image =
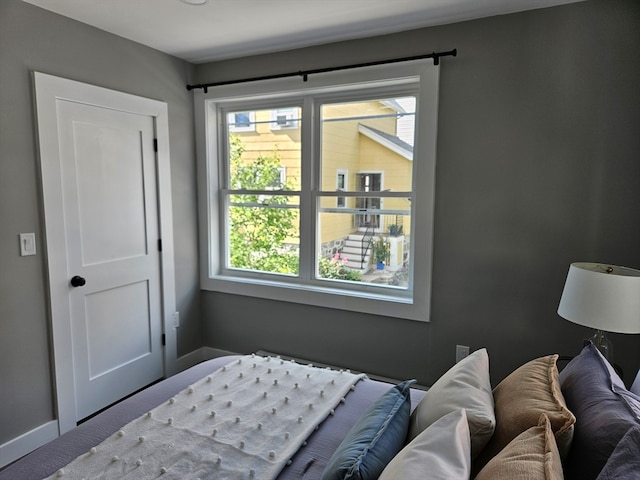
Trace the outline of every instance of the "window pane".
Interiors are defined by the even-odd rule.
[[[299,190],[300,183],[301,149],[300,122],[298,118],[301,110],[297,107],[286,107],[285,110],[291,118],[295,117],[295,126],[290,126],[285,129],[272,129],[272,118],[282,109],[264,110],[258,110],[250,113],[254,120],[251,131],[240,131],[228,124],[229,166],[229,189],[246,189],[261,190],[270,189]],[[240,115],[247,115],[247,112],[232,112],[227,115],[227,120],[236,118]]]
[[[379,191],[383,190],[408,192],[412,190],[413,152],[415,124],[415,97],[396,98],[342,103],[324,104],[321,109],[322,132],[321,161],[322,180],[321,187],[322,191],[336,191],[336,172],[341,169],[350,173],[346,183],[351,191]]]
[[[347,197],[347,208],[331,208],[335,203],[335,197],[324,197],[320,199],[318,259],[317,276],[324,279],[336,279],[377,284],[381,286],[408,288],[411,261],[409,251],[411,235],[411,218],[408,198],[396,198],[374,199],[383,202],[384,209],[377,212],[372,208],[360,214],[353,206],[359,197]],[[366,220],[368,227],[361,227]]]
[[[319,240],[317,245],[318,277],[372,283],[385,286],[408,288],[410,269],[409,249],[411,225],[411,197],[413,172],[413,153],[416,97],[399,97],[326,104],[321,106],[321,191],[326,192],[351,192],[352,196],[320,196],[318,223]],[[364,195],[369,192],[381,192],[373,196]],[[397,192],[406,194],[399,197]]]

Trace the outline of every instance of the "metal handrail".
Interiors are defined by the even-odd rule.
[[[361,246],[361,264],[360,268],[364,270],[364,263],[368,252],[371,247],[373,240],[374,227],[370,224],[368,224],[362,239]]]

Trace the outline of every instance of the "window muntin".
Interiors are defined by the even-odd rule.
[[[202,107],[196,102],[197,123],[204,134],[198,141],[203,175],[199,176],[202,206],[203,246],[202,289],[365,312],[424,321],[429,320],[433,216],[433,197],[437,124],[438,68],[421,61],[386,67],[375,67],[315,77],[313,82],[303,83],[290,80],[218,87],[203,95]],[[218,234],[225,226],[227,206],[223,202],[225,171],[223,163],[225,146],[224,136],[216,138],[224,119],[220,115],[227,111],[254,111],[257,107],[271,110],[286,106],[287,98],[294,98],[297,105],[306,105],[299,117],[308,127],[279,133],[304,138],[301,169],[294,174],[299,176],[301,190],[291,192],[299,195],[300,276],[272,275],[265,277],[260,272],[229,271],[225,264],[225,249]],[[317,117],[321,106],[331,98],[336,102],[375,98],[399,98],[398,93],[421,98],[416,104],[416,117],[420,117],[421,127],[416,129],[416,156],[412,179],[421,188],[408,194],[393,191],[364,195],[354,189],[356,171],[349,171],[350,192],[338,192],[334,174],[330,191],[325,191],[320,172],[320,128]],[[352,208],[356,197],[379,197],[385,211],[391,198],[406,197],[413,214],[404,225],[390,222],[395,229],[413,230],[407,249],[414,273],[406,290],[385,289],[369,284],[351,282],[337,289],[333,284],[342,280],[317,278],[316,259],[318,226],[321,222],[321,216],[332,212],[320,212],[320,198],[330,198],[327,208],[337,210],[337,196],[345,197],[347,208]],[[384,220],[389,212],[378,212]],[[406,149],[396,149],[399,154],[406,154]],[[386,92],[382,96],[372,92]],[[287,167],[287,177],[292,175]]]

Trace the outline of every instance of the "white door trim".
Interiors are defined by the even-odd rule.
[[[161,264],[162,326],[166,341],[164,352],[164,372],[166,377],[176,372],[177,356],[176,331],[174,327],[173,315],[176,310],[172,211],[168,119],[168,108],[166,103],[34,71],[41,178],[44,208],[46,251],[52,338],[56,402],[59,430],[60,435],[76,426],[71,321],[68,291],[66,244],[64,225],[62,186],[59,157],[56,102],[61,99],[154,117],[158,147],[156,156],[158,197],[159,225],[162,242]]]

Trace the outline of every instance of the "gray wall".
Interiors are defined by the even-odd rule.
[[[263,349],[346,366],[396,378],[413,377],[428,385],[454,363],[456,343],[488,348],[494,384],[522,362],[549,353],[575,355],[590,331],[559,318],[556,311],[570,262],[598,261],[640,268],[640,1],[592,0],[570,5],[361,40],[196,66],[194,81],[205,82],[369,61],[458,48],[458,57],[442,59],[437,170],[432,320],[429,324],[210,292],[202,294],[205,341],[208,346],[241,352]],[[617,361],[627,373],[626,381],[640,366],[640,336],[613,335]]]
[[[54,418],[46,292],[42,215],[30,72],[36,70],[160,100],[169,104],[177,300],[182,319],[177,342],[180,356],[203,345],[242,352],[264,348],[395,377],[414,377],[428,384],[453,363],[455,343],[489,348],[495,381],[523,361],[547,353],[575,354],[587,330],[558,318],[556,309],[569,262],[581,260],[610,262],[640,269],[640,135],[640,4],[634,0],[593,0],[573,5],[334,45],[195,66],[16,0],[0,0],[0,356],[0,444]],[[197,278],[195,173],[192,100],[184,84],[424,53],[458,47],[459,57],[443,60],[437,173],[435,254],[432,322],[428,324],[209,292],[200,295]],[[628,373],[640,368],[640,337],[614,335],[617,359]],[[38,253],[35,257],[19,257],[18,233],[36,232]]]
[[[185,354],[201,346],[196,224],[195,166],[192,95],[184,88],[191,78],[192,66],[185,62],[16,0],[1,0],[0,5],[0,359],[0,445],[54,418],[54,413],[47,309],[43,222],[33,108],[34,104],[31,72],[35,70],[168,102],[169,118],[172,189],[176,260],[176,295],[181,318],[178,340],[178,354]],[[36,232],[38,255],[31,257],[19,257],[18,234],[22,232]]]

